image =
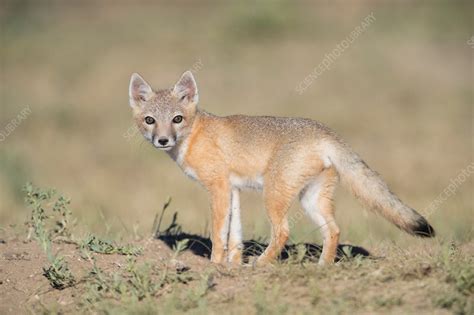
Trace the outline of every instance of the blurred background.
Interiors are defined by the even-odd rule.
[[[0,6],[1,41],[0,156],[0,229],[22,228],[28,212],[23,203],[22,186],[27,180],[44,187],[53,187],[72,198],[72,208],[80,223],[92,231],[113,236],[149,236],[155,215],[169,196],[173,198],[171,209],[179,213],[178,221],[187,233],[208,233],[210,214],[206,193],[199,184],[188,179],[166,154],[155,149],[134,132],[128,100],[128,85],[131,72],[139,72],[156,88],[171,87],[186,69],[193,69],[200,91],[200,107],[218,115],[241,114],[308,117],[323,122],[338,132],[389,184],[393,191],[410,205],[423,212],[473,160],[473,52],[472,1],[382,1],[358,2],[340,1],[332,4],[326,1],[246,1],[240,3],[213,1],[140,2],[124,1],[4,1]],[[338,222],[342,231],[342,240],[364,246],[386,240],[413,241],[381,218],[366,211],[341,187],[336,200]],[[467,176],[452,195],[428,216],[441,238],[463,241],[473,238],[473,176]],[[244,238],[267,237],[269,229],[260,194],[253,192],[242,194]],[[301,95],[296,88],[372,12],[375,19]],[[321,241],[317,230],[306,217],[295,220],[291,236],[293,241]],[[295,202],[290,217],[299,218],[299,204]],[[170,221],[171,211],[164,218],[164,226]]]

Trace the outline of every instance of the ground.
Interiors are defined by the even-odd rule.
[[[308,314],[349,313],[364,314],[368,313],[419,314],[472,314],[474,287],[474,243],[470,242],[462,245],[444,244],[434,241],[415,240],[410,248],[400,248],[392,243],[371,249],[371,256],[345,257],[334,266],[319,266],[310,258],[294,253],[288,258],[268,267],[255,268],[248,264],[238,268],[212,265],[208,259],[189,250],[170,249],[169,243],[155,238],[137,241],[131,245],[143,250],[136,256],[113,254],[85,253],[78,245],[61,242],[53,244],[53,251],[61,253],[75,276],[75,284],[62,290],[54,289],[44,274],[43,267],[49,265],[46,256],[36,241],[26,241],[17,237],[1,241],[0,247],[0,314],[44,313],[80,313],[88,311],[95,313],[221,313],[224,307],[236,314],[295,313]],[[94,274],[93,270],[100,270],[100,275]]]

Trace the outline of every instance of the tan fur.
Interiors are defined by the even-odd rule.
[[[321,263],[331,263],[335,259],[339,236],[339,229],[335,223],[333,200],[335,187],[340,177],[361,201],[407,231],[416,232],[417,224],[426,222],[419,214],[406,206],[388,190],[385,183],[332,131],[320,123],[308,119],[294,118],[236,116],[220,117],[208,113],[197,108],[197,87],[191,74],[187,71],[173,89],[158,91],[148,99],[143,99],[140,94],[148,91],[146,82],[138,76],[132,77],[130,93],[131,103],[138,126],[149,140],[166,135],[174,145],[167,152],[187,174],[199,181],[209,192],[212,215],[212,262],[240,264],[242,257],[242,245],[238,233],[232,229],[231,220],[241,220],[231,216],[232,198],[237,198],[235,191],[245,188],[263,188],[264,203],[271,226],[271,238],[268,247],[258,261],[258,265],[273,261],[279,255],[289,236],[288,219],[288,209],[295,198],[299,195],[303,205],[310,216],[321,225],[324,239]],[[154,115],[156,126],[146,126],[143,121],[146,115]],[[185,118],[181,124],[169,123],[177,112]]]

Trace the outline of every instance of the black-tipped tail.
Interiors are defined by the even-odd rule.
[[[417,221],[417,225],[413,228],[413,233],[415,236],[428,238],[429,237],[434,237],[436,234],[434,228],[427,222],[425,218],[421,217],[421,219]]]
[[[413,235],[421,237],[435,237],[435,231],[423,216],[410,207],[405,204],[394,194],[390,190],[387,185],[376,172],[371,169],[349,146],[342,142],[332,142],[327,145],[328,157],[335,167],[342,181],[351,191],[368,209],[373,210],[381,215],[401,229]]]

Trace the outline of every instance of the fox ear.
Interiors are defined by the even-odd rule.
[[[153,91],[150,85],[137,73],[133,73],[131,77],[129,88],[129,96],[130,106],[134,107],[140,104],[141,101],[148,101],[153,94]]]
[[[196,82],[191,71],[185,71],[179,80],[174,86],[173,91],[174,95],[180,100],[189,102],[194,104],[198,104],[198,91]]]

